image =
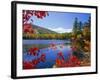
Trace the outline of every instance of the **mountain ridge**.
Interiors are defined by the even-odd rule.
[[[35,29],[39,32],[38,33],[42,34],[46,34],[46,33],[48,34],[53,33],[51,34],[55,33],[54,34],[56,33],[57,35],[57,32],[44,28],[34,24],[31,24],[33,29]]]

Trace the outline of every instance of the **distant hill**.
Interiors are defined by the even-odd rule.
[[[32,24],[33,29],[35,29],[39,32],[37,33],[44,34],[48,34],[51,33],[49,34],[54,33],[58,33],[51,30],[45,28],[35,25]]]

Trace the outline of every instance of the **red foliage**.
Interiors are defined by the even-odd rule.
[[[35,16],[40,19],[42,19],[47,16],[48,16],[48,12],[46,11],[40,11],[28,10],[23,10],[23,24],[26,24],[28,20],[29,20],[31,16]],[[34,21],[32,20],[31,20],[32,22]]]
[[[80,66],[81,63],[79,59],[78,61],[78,58],[75,56],[71,56],[69,60],[67,61],[62,60],[64,59],[60,60],[62,59],[56,59],[56,63],[58,67],[73,67]]]
[[[23,32],[26,33],[34,33],[34,31],[31,25],[32,24],[24,24],[23,27]]]
[[[32,59],[32,63],[35,65],[37,65],[39,62],[39,60],[37,59],[33,60]]]
[[[56,54],[64,60],[64,57],[62,52],[58,52],[60,53]]]
[[[32,64],[32,62],[28,62],[24,61],[23,64],[23,69],[30,69],[35,68],[35,65]]]
[[[25,61],[23,63],[23,69],[32,69],[36,68],[36,65],[42,61],[43,62],[45,62],[46,58],[46,55],[44,54],[43,53],[40,57],[40,58],[35,59],[31,61],[27,61],[29,62]]]
[[[39,48],[35,47],[32,48],[31,47],[28,51],[30,55],[34,55],[34,56],[38,55]]]
[[[75,56],[71,56],[70,61],[73,62],[77,62],[78,60],[79,59]]]
[[[44,54],[42,54],[40,58],[41,61],[44,62],[45,62],[46,58],[46,55]]]
[[[62,64],[60,59],[56,59],[56,63],[57,65],[61,65]]]
[[[80,66],[80,60],[75,56],[71,56],[68,62],[66,62],[71,64],[69,65],[73,67],[76,66]]]

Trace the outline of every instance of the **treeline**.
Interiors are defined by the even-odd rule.
[[[73,49],[73,54],[83,61],[84,62],[86,63],[87,61],[87,64],[90,63],[90,58],[91,44],[91,19],[89,16],[89,20],[86,22],[80,25],[79,24],[78,18],[75,18],[74,24],[73,27],[72,35],[71,39],[72,43],[71,44],[73,45],[71,45]],[[85,56],[85,60],[84,58]]]
[[[57,34],[51,33],[53,34],[32,34],[26,33],[28,34],[23,33],[23,39],[70,39],[71,37],[71,33],[63,33],[61,34],[62,33]]]

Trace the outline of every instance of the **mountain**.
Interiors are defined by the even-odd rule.
[[[38,33],[43,34],[49,34],[50,32],[50,34],[54,33],[58,33],[51,30],[45,28],[35,25],[32,24],[32,28],[37,30]]]

